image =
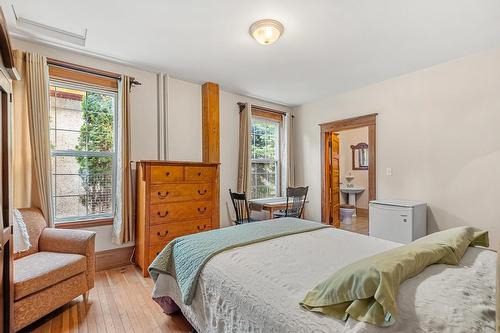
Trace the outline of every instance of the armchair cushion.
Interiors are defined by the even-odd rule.
[[[83,230],[46,228],[45,228],[40,236],[39,245],[39,251],[79,254],[86,257],[86,272],[87,284],[89,289],[93,288],[95,275],[95,232]]]
[[[86,262],[86,256],[78,254],[47,252],[39,252],[14,261],[14,297],[15,301],[63,281],[85,271],[87,267]]]

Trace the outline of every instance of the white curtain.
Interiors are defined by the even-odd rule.
[[[118,123],[118,142],[119,142],[117,154],[117,180],[116,185],[117,191],[115,207],[115,215],[113,227],[113,242],[120,244],[125,244],[134,241],[134,229],[133,206],[131,180],[130,147],[130,77],[126,76],[122,76],[121,83],[119,90],[120,101]]]
[[[282,117],[284,117],[283,127],[284,127],[283,135],[282,156],[283,171],[282,174],[282,195],[286,197],[286,191],[287,187],[291,187],[295,186],[295,177],[293,151],[293,116],[289,113],[288,113]]]
[[[52,204],[50,140],[49,135],[49,79],[47,59],[40,55],[28,52],[15,51],[15,64],[22,77],[21,81],[15,81],[13,86],[14,94],[14,115],[13,119],[15,131],[13,145],[13,156],[14,170],[13,174],[14,202],[15,207],[35,207],[40,209],[49,226],[53,226]],[[28,141],[30,149],[29,154],[27,150]]]
[[[250,197],[248,190],[250,189],[251,171],[251,145],[250,141],[251,137],[251,103],[246,103],[243,109],[240,113],[239,142],[238,171],[237,192],[248,192],[247,197]]]

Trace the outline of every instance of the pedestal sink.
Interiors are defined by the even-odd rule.
[[[355,186],[351,187],[341,186],[339,190],[343,193],[348,194],[348,204],[353,206],[356,207],[356,195],[363,192],[365,190],[363,187],[359,187]],[[354,212],[353,217],[357,216],[356,211],[355,209],[355,214]]]

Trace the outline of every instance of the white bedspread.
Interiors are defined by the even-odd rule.
[[[191,306],[182,305],[178,288],[174,279],[166,274],[158,278],[152,297],[169,296],[178,304],[185,316],[200,333],[233,332],[298,332],[364,333],[427,332],[495,332],[495,252],[483,249],[469,248],[459,267],[440,265],[429,266],[424,272],[402,284],[398,298],[399,315],[396,324],[387,328],[380,328],[350,319],[347,323],[304,310],[298,304],[309,290],[338,269],[364,257],[401,245],[400,244],[335,229],[322,229],[316,231],[284,237],[227,251],[216,256],[207,263],[200,277],[195,297]]]

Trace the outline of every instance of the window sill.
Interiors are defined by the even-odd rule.
[[[104,219],[98,219],[82,221],[67,222],[63,222],[55,223],[55,228],[68,229],[79,229],[93,227],[101,226],[112,225],[114,220],[111,218],[108,218]]]

